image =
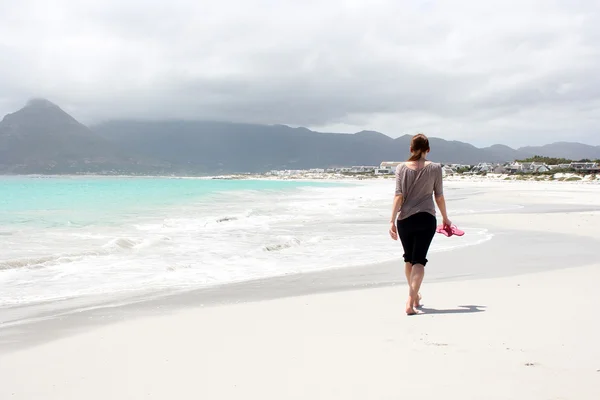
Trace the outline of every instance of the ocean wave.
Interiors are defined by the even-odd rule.
[[[139,239],[121,238],[116,238],[111,240],[99,248],[79,252],[42,255],[33,257],[17,258],[0,261],[0,270],[7,270],[24,268],[33,269],[72,263],[83,259],[87,257],[100,257],[109,255],[124,251],[130,251],[137,249],[149,248],[161,243],[168,242],[172,238],[165,236],[160,237]]]
[[[42,268],[48,266],[60,264],[65,264],[73,262],[87,256],[97,256],[101,253],[92,251],[78,253],[42,256],[27,258],[11,259],[3,261],[0,261],[0,270],[7,270],[25,268],[31,269]]]
[[[21,268],[29,267],[38,265],[58,260],[61,256],[47,256],[43,257],[39,257],[18,259],[0,261],[0,270],[5,270]]]
[[[205,228],[211,226],[211,225],[222,224],[250,219],[254,210],[247,210],[236,214],[218,215],[183,218],[167,218],[163,220],[162,225],[158,226],[154,225],[135,225],[140,230],[149,231],[159,229],[179,230]]]
[[[135,240],[124,238],[117,238],[112,240],[104,246],[104,247],[108,249],[112,248],[123,249],[131,249],[138,245],[143,241],[139,240]]]
[[[240,218],[236,217],[221,217],[223,218],[219,218],[215,221],[218,223],[233,221],[236,221]]]
[[[270,244],[263,247],[263,251],[270,252],[274,252],[279,251],[290,248],[292,247],[301,245],[301,241],[297,238],[293,238],[289,239],[281,243]]]
[[[109,253],[113,251],[123,251],[147,248],[169,242],[172,240],[170,236],[159,235],[161,236],[153,236],[141,238],[130,238],[124,237],[116,238],[111,240],[103,246],[103,249]]]

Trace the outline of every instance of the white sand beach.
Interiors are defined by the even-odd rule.
[[[424,308],[418,316],[407,317],[403,312],[406,293],[400,261],[264,281],[161,300],[129,308],[114,308],[64,317],[0,332],[0,399],[382,399],[451,399],[596,400],[600,398],[600,292],[597,287],[600,280],[600,186],[563,183],[453,183],[456,188],[468,185],[481,191],[481,201],[519,200],[520,209],[452,217],[452,203],[448,204],[452,221],[466,229],[485,228],[495,235],[489,242],[431,255],[422,291]]]

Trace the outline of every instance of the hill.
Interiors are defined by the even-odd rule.
[[[6,115],[0,123],[0,173],[131,173],[154,174],[218,174],[248,172],[263,172],[275,169],[297,169],[320,168],[360,165],[377,165],[384,160],[402,160],[408,157],[411,136],[407,135],[394,139],[376,131],[362,131],[355,134],[325,133],[282,125],[265,125],[219,122],[170,120],[154,121],[118,120],[105,122],[88,128],[56,105],[44,99],[34,99],[18,112]],[[559,143],[538,147],[527,147],[516,150],[502,144],[480,149],[467,143],[431,137],[431,159],[445,163],[475,164],[481,162],[503,162],[526,158],[535,155],[580,159],[584,158],[595,159],[600,158],[600,148],[576,143]]]
[[[600,146],[592,146],[584,144],[571,142],[557,142],[552,144],[536,147],[524,147],[519,150],[532,155],[536,155],[548,157],[569,159],[573,160],[588,159],[600,159]]]
[[[17,112],[6,115],[0,123],[0,171],[7,173],[58,173],[105,172],[117,169],[135,170],[148,168],[149,164],[144,164],[143,157],[135,157],[80,123],[56,105],[46,99],[34,99]]]
[[[364,131],[354,134],[324,133],[312,131],[305,128],[292,128],[282,125],[260,125],[195,121],[134,121],[122,120],[108,122],[92,127],[94,131],[129,151],[136,150],[150,157],[171,163],[179,163],[206,173],[262,172],[274,169],[299,169],[357,165],[379,165],[382,160],[401,160],[409,157],[410,135],[393,139],[379,132]],[[478,148],[467,143],[431,138],[431,158],[440,162],[472,164],[485,161],[500,162],[513,160],[512,153],[510,157],[492,150]],[[529,156],[513,150],[514,154]]]

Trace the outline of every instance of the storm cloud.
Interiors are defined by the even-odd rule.
[[[394,137],[421,131],[433,136],[468,141],[478,145],[501,143],[517,146],[568,140],[600,145],[600,2],[593,0],[450,0],[355,0],[303,1],[281,0],[160,1],[142,0],[53,0],[0,0],[0,114],[18,110],[30,97],[46,97],[88,124],[114,118],[223,120],[302,126],[329,131],[352,132],[364,129],[377,130]]]

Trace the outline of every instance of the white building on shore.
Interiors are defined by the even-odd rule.
[[[380,164],[379,168],[375,172],[377,175],[394,174],[398,165],[403,163],[405,161],[385,161]]]
[[[352,167],[349,172],[354,173],[372,173],[378,168],[375,166],[352,166]]]
[[[381,162],[380,166],[379,166],[381,169],[388,168],[395,170],[398,165],[404,163],[404,161],[383,161],[385,162]]]
[[[575,170],[578,171],[585,171],[596,172],[600,170],[600,167],[598,163],[592,162],[575,162],[570,164],[570,168]]]
[[[445,177],[450,175],[454,175],[456,172],[454,169],[449,166],[443,166],[442,169],[442,176]]]

